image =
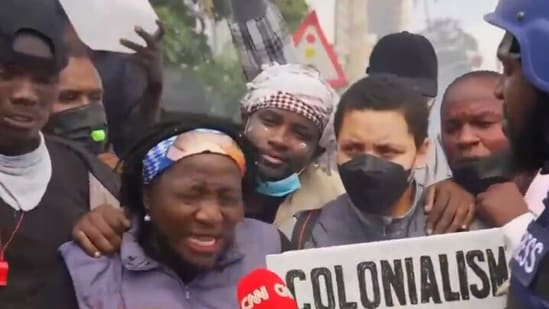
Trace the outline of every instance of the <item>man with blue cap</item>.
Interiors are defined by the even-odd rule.
[[[504,67],[503,77],[496,91],[496,95],[504,99],[505,131],[511,141],[515,166],[519,170],[538,168],[543,175],[549,172],[549,127],[547,120],[549,116],[549,51],[549,0],[500,0],[495,12],[487,15],[486,20],[493,25],[503,28],[506,32],[498,50],[498,56]],[[529,213],[515,219],[509,224],[517,227],[529,225],[511,260],[512,279],[508,308],[549,308],[549,219],[548,200],[545,200],[545,210],[537,217]],[[519,229],[504,227],[508,235],[520,235]]]

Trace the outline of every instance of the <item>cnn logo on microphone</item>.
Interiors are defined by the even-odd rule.
[[[240,303],[242,309],[265,308],[271,308],[265,305],[271,305],[279,302],[283,299],[288,299],[294,302],[294,297],[288,288],[284,284],[280,283],[274,283],[273,288],[271,291],[264,285],[254,290],[248,294],[243,296]]]

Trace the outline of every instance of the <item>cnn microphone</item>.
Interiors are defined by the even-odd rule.
[[[237,292],[237,297],[241,309],[298,309],[295,299],[283,280],[276,274],[266,269],[257,269],[248,274],[241,279],[238,285]]]

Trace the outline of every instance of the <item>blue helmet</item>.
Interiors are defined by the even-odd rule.
[[[520,49],[520,54],[523,70],[526,78],[537,88],[549,93],[549,0],[500,0],[495,12],[486,15],[485,20],[490,23],[505,30],[513,35],[519,43]]]

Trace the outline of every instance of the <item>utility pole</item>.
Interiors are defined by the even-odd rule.
[[[338,54],[348,80],[353,82],[365,76],[365,70],[369,61],[369,57],[373,47],[381,35],[404,30],[408,22],[413,3],[412,0],[335,0],[335,49]],[[369,22],[371,26],[373,16],[378,16],[380,15],[391,16],[382,20],[377,17],[377,22],[390,23],[386,28],[392,29],[388,32],[382,33],[376,33],[375,29],[369,29]]]
[[[367,16],[367,5],[369,0],[340,0],[336,2],[336,49],[340,56],[347,78],[351,83],[365,76],[365,70],[372,47],[368,29]]]
[[[424,9],[426,21],[427,28],[429,28],[431,25],[431,20],[429,4],[429,0],[424,0]]]

